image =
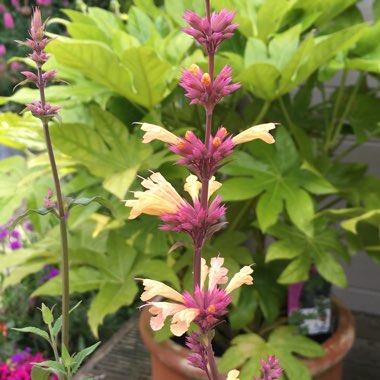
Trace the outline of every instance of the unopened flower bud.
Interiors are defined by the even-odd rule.
[[[30,35],[34,41],[40,41],[43,39],[45,31],[44,29],[44,25],[42,22],[40,10],[37,8],[35,8],[33,13],[30,31]]]
[[[214,138],[212,143],[214,147],[219,147],[221,145],[221,141],[219,137],[216,137]]]
[[[42,52],[40,53],[34,52],[31,54],[29,54],[29,58],[33,60],[36,64],[41,66],[48,61],[49,57],[46,53]]]
[[[198,65],[194,64],[192,64],[189,69],[190,72],[195,76],[197,76],[201,71]]]
[[[201,79],[201,83],[207,87],[209,87],[211,84],[211,79],[209,74],[208,73],[204,73]]]
[[[189,140],[193,137],[194,133],[192,131],[188,130],[185,134],[185,138],[188,140]]]
[[[28,71],[24,71],[20,73],[25,76],[28,80],[35,82],[37,85],[38,81],[38,77],[32,72]]]
[[[44,82],[45,83],[54,78],[57,72],[56,70],[50,70],[46,72],[45,72],[42,77]]]

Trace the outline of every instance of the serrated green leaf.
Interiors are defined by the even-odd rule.
[[[55,145],[60,151],[76,159],[82,164],[86,166],[94,175],[104,179],[104,186],[119,198],[123,198],[141,166],[150,155],[152,151],[150,146],[146,145],[140,144],[139,139],[133,135],[129,135],[126,126],[111,114],[93,106],[91,109],[94,125],[65,124],[64,127],[53,126],[51,130],[52,137]],[[128,145],[128,149],[124,148]]]
[[[280,77],[281,73],[273,64],[269,63],[254,63],[240,73],[237,78],[247,89],[257,96],[267,101],[271,101],[277,97],[277,82]]]
[[[300,334],[296,326],[283,326],[274,330],[271,334],[269,338],[268,343],[277,349],[299,354],[305,357],[314,358],[322,356],[326,353],[323,347],[315,341]]]
[[[221,372],[228,372],[229,370],[238,368],[242,367],[247,360],[256,354],[265,343],[265,341],[259,336],[255,334],[243,334],[245,335],[240,335],[234,338],[231,343],[231,347],[223,354],[222,358],[218,361],[218,366]]]
[[[276,356],[280,358],[280,365],[283,367],[287,377],[290,380],[312,380],[310,372],[306,365],[299,359],[289,354],[287,350],[278,349],[276,352]]]
[[[226,180],[220,190],[220,193],[224,201],[237,201],[251,199],[258,195],[262,190],[262,185],[255,180],[251,178],[232,178]]]
[[[55,361],[45,361],[43,362],[33,363],[34,366],[43,367],[47,367],[53,370],[63,374],[66,374],[66,370],[63,364],[59,363]]]
[[[289,284],[308,280],[307,279],[309,274],[310,267],[312,263],[311,257],[305,254],[297,257],[287,266],[278,279],[278,282],[282,284]]]
[[[177,289],[181,288],[180,287],[179,279],[174,272],[168,265],[168,263],[160,260],[155,260],[149,259],[142,261],[138,262],[132,269],[131,274],[135,277],[140,276],[146,278],[154,279],[158,281],[168,281]]]
[[[83,292],[91,290],[98,288],[102,281],[100,274],[97,270],[82,266],[84,267],[75,268],[71,269],[70,274],[70,290],[72,293],[77,292]],[[35,290],[32,294],[32,296],[43,295],[56,295],[61,294],[62,280],[61,275],[58,275],[41,286]]]
[[[31,373],[31,379],[34,380],[49,380],[51,377],[51,371],[47,370],[47,369],[35,366],[33,366]]]
[[[131,304],[135,298],[138,292],[138,287],[133,279],[126,279],[124,283],[106,283],[101,287],[91,303],[88,313],[88,320],[92,332],[97,338],[98,334],[98,327],[103,321],[106,315],[114,313],[122,306]]]
[[[23,328],[13,328],[13,330],[14,330],[26,333],[31,333],[39,336],[50,342],[50,340],[49,336],[47,332],[41,329],[34,327],[25,327]]]
[[[85,206],[86,206],[94,202],[95,202],[107,208],[113,207],[112,206],[112,202],[100,196],[94,196],[96,197],[89,198],[83,197],[75,199],[73,199],[69,202],[68,207],[69,210],[78,205]]]
[[[41,310],[44,323],[48,325],[52,323],[54,321],[54,317],[51,309],[50,309],[43,303],[42,302]]]
[[[276,223],[278,219],[280,213],[283,207],[283,203],[282,199],[278,197],[277,188],[272,188],[274,189],[268,191],[263,195],[259,199],[257,207],[257,216],[260,227],[264,232],[272,225]]]
[[[348,284],[346,275],[344,270],[341,265],[334,256],[330,253],[325,251],[315,250],[314,253],[315,261],[318,271],[321,275],[323,277],[328,281],[340,287],[347,287]]]
[[[265,257],[265,260],[267,263],[274,260],[283,259],[293,259],[303,253],[298,246],[293,244],[289,241],[285,240],[281,240],[272,243],[269,247]]]
[[[71,363],[72,370],[73,375],[77,372],[81,365],[84,359],[85,359],[94,352],[101,342],[98,342],[93,345],[82,350],[73,357],[72,364]]]
[[[312,235],[313,226],[312,224],[312,220],[314,216],[314,206],[313,201],[309,194],[305,191],[300,188],[296,189],[292,189],[285,194],[285,202],[287,211],[292,222],[301,230],[310,235]]]
[[[273,34],[277,31],[281,24],[282,20],[285,16],[292,6],[292,2],[285,0],[268,0],[263,3],[258,12],[257,17],[257,23],[258,33],[259,37],[266,41],[269,35]]]
[[[65,345],[63,343],[62,348],[62,359],[63,363],[66,368],[71,366],[72,360],[72,359]]]
[[[141,47],[137,48],[131,48],[124,51],[122,55],[122,63],[132,74],[132,88],[127,97],[132,101],[137,103],[145,107],[150,110],[164,99],[169,93],[168,86],[173,78],[174,73],[171,65],[164,61],[159,59],[154,50],[146,47]]]

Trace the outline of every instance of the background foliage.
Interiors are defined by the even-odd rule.
[[[367,175],[365,165],[346,159],[350,152],[370,139],[378,137],[380,117],[378,83],[380,68],[380,17],[380,1],[373,3],[373,20],[365,21],[355,0],[219,0],[214,6],[236,10],[240,26],[236,37],[224,45],[215,62],[218,70],[227,62],[234,67],[235,80],[242,82],[243,87],[217,108],[214,126],[223,124],[232,134],[260,122],[275,121],[280,123],[274,147],[254,142],[234,154],[232,162],[222,169],[224,179],[221,191],[224,201],[229,202],[228,227],[217,236],[207,249],[209,256],[220,250],[226,258],[226,265],[233,272],[242,265],[255,263],[255,286],[244,289],[236,296],[229,318],[235,331],[233,345],[222,359],[221,367],[226,370],[242,365],[242,379],[248,379],[258,368],[258,362],[247,358],[264,356],[269,351],[282,358],[289,379],[308,380],[310,376],[293,353],[314,357],[322,354],[319,346],[294,334],[290,327],[275,328],[281,320],[287,285],[307,279],[311,265],[315,265],[324,278],[339,286],[347,286],[347,280],[340,262],[349,261],[358,249],[365,249],[375,261],[379,262],[379,179]],[[135,122],[146,121],[161,125],[180,135],[190,128],[201,136],[203,116],[197,108],[190,108],[177,84],[181,68],[196,63],[206,70],[206,61],[201,49],[179,30],[185,24],[181,14],[188,8],[203,13],[203,0],[173,1],[135,0],[129,8],[111,11],[93,7],[63,10],[65,17],[51,19],[49,27],[53,34],[58,26],[65,29],[47,48],[52,56],[49,66],[58,70],[59,78],[70,84],[56,83],[47,89],[48,101],[63,105],[62,124],[52,126],[52,136],[64,182],[64,194],[72,198],[102,196],[108,203],[72,207],[69,217],[72,293],[93,293],[88,311],[88,324],[95,335],[106,316],[135,301],[139,292],[135,277],[152,277],[168,281],[177,288],[190,282],[191,253],[183,236],[165,235],[157,231],[157,222],[149,217],[127,222],[128,212],[120,201],[128,196],[128,189],[137,189],[136,174],[148,175],[148,170],[161,171],[173,182],[182,183],[185,173],[173,164],[175,158],[158,143],[149,146],[141,144],[141,132]],[[51,184],[38,121],[28,115],[5,112],[0,115],[0,143],[23,151],[24,155],[3,160],[0,164],[0,222],[4,223],[22,208],[39,208]],[[41,238],[29,248],[0,258],[0,269],[12,268],[4,283],[5,288],[18,283],[47,264],[58,262],[57,227],[54,220],[32,214],[33,225]],[[34,98],[37,90],[24,88],[7,97],[0,97],[0,104],[16,107]],[[56,277],[33,290],[33,296],[60,294],[60,278]],[[168,256],[169,248],[179,239],[185,242]],[[347,139],[354,140],[347,152],[340,145]],[[333,77],[341,81],[337,87],[330,86]],[[19,58],[26,66],[31,64],[28,59]],[[244,329],[250,335],[238,335]]]

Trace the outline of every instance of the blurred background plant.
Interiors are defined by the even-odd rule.
[[[253,142],[234,154],[232,163],[223,169],[224,184],[221,190],[224,201],[229,202],[228,227],[216,236],[208,248],[210,257],[220,250],[231,272],[236,272],[240,266],[255,263],[255,285],[240,292],[229,315],[233,331],[228,339],[243,331],[250,331],[252,344],[237,345],[222,358],[223,371],[243,365],[242,379],[268,350],[283,358],[285,371],[305,374],[302,364],[280,346],[276,327],[286,322],[287,285],[307,280],[312,264],[329,283],[344,287],[348,283],[340,262],[349,262],[358,249],[365,249],[374,261],[379,262],[379,179],[368,175],[366,165],[350,161],[349,153],[371,139],[379,137],[380,116],[378,82],[380,70],[380,0],[373,1],[372,20],[365,22],[357,0],[252,0],[244,1],[220,0],[214,5],[237,11],[238,30],[235,38],[224,45],[216,59],[217,71],[227,62],[234,67],[235,79],[242,82],[242,88],[220,105],[216,112],[214,127],[222,121],[233,134],[260,122],[279,121],[275,147]],[[156,222],[148,217],[126,223],[128,212],[121,204],[129,189],[137,189],[136,174],[158,169],[172,182],[182,183],[186,172],[172,164],[176,157],[167,153],[160,142],[148,146],[140,144],[141,132],[133,122],[144,121],[162,125],[179,135],[190,129],[201,134],[203,117],[197,109],[188,106],[177,83],[181,68],[195,63],[205,70],[206,61],[201,49],[180,31],[184,11],[190,8],[202,14],[203,0],[173,1],[134,0],[133,3],[105,4],[108,10],[82,4],[76,9],[65,9],[51,18],[48,29],[56,39],[47,47],[52,57],[46,69],[56,68],[66,85],[58,82],[47,89],[48,100],[63,105],[62,124],[52,126],[52,137],[59,167],[64,176],[64,193],[74,198],[101,195],[108,200],[107,209],[94,203],[85,208],[79,206],[72,209],[69,217],[72,291],[87,298],[89,330],[95,335],[107,316],[128,305],[132,312],[138,293],[134,277],[150,277],[170,282],[173,287],[190,284],[191,255],[182,255],[187,238],[171,234],[168,239],[156,232]],[[24,204],[29,208],[40,208],[50,183],[39,123],[29,116],[5,111],[19,111],[35,94],[35,90],[24,88],[9,96],[0,97],[4,112],[0,115],[0,143],[24,153],[0,162],[0,223],[5,223]],[[9,289],[41,271],[45,265],[58,266],[57,227],[54,220],[33,214],[29,216],[39,238],[26,249],[22,248],[0,258],[0,269],[8,271],[2,286]],[[31,296],[54,296],[60,292],[60,275],[42,284],[29,285]],[[30,65],[29,59],[17,58],[14,62]],[[298,354],[311,354],[301,347]],[[176,241],[184,241],[178,244],[166,255]]]

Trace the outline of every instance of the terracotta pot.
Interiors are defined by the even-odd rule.
[[[189,352],[185,347],[181,346],[170,340],[158,343],[154,341],[152,332],[149,325],[150,315],[147,308],[144,308],[141,314],[140,323],[140,333],[145,344],[151,355],[152,375],[152,380],[207,380],[207,376],[200,370],[190,366],[186,363]],[[323,357],[312,359],[302,359],[308,367],[312,375],[314,380],[342,380],[343,370],[343,359],[351,348],[354,342],[355,336],[354,322],[352,314],[340,301],[334,299],[333,301],[338,313],[337,329],[333,335],[322,344],[327,353]]]

